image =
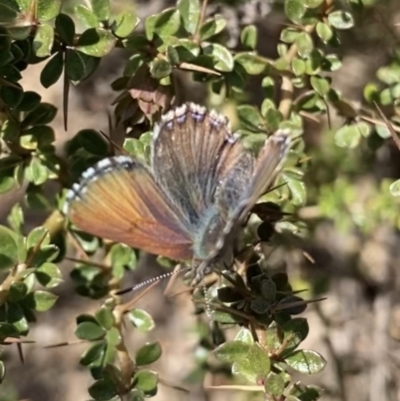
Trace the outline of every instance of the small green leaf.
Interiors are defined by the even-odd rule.
[[[136,364],[139,366],[147,365],[152,363],[159,359],[162,353],[162,349],[158,341],[154,343],[148,343],[139,349],[136,353],[135,360],[136,358]]]
[[[292,61],[292,67],[293,73],[297,76],[301,76],[305,74],[306,70],[306,65],[305,61],[299,58],[295,57]]]
[[[158,376],[156,372],[148,370],[139,370],[135,375],[133,379],[134,387],[143,391],[147,395],[155,395],[157,388],[158,380]]]
[[[55,21],[55,28],[60,37],[67,45],[72,46],[74,43],[75,30],[75,26],[74,22],[70,16],[66,14],[61,13],[57,17]]]
[[[29,326],[23,310],[20,305],[11,303],[9,303],[7,309],[6,320],[8,323],[12,323],[19,333],[25,335],[27,334],[29,330]]]
[[[61,5],[61,0],[36,0],[36,17],[40,22],[44,22],[49,21],[55,18],[60,13]]]
[[[208,40],[209,38],[222,32],[226,25],[226,21],[221,15],[217,15],[213,18],[208,20],[201,26],[200,30],[200,34],[202,41]]]
[[[242,53],[238,53],[234,58],[235,62],[241,64],[248,74],[253,75],[258,75],[264,72],[264,71],[269,64],[267,60],[262,57],[257,55],[258,54],[247,52]]]
[[[267,395],[277,398],[281,397],[285,389],[285,383],[283,378],[278,374],[271,371],[266,378],[264,382],[264,387]]]
[[[249,129],[252,129],[257,131],[262,130],[265,125],[264,120],[258,110],[254,106],[246,105],[242,105],[237,107],[237,111],[238,117],[243,126]]]
[[[391,137],[391,133],[387,126],[379,125],[375,125],[375,128],[376,132],[381,138],[386,139],[390,138]]]
[[[298,350],[285,357],[285,363],[298,372],[305,374],[314,374],[318,373],[323,370],[326,364],[325,360],[318,352],[311,350]]]
[[[300,30],[292,27],[289,27],[282,30],[280,36],[280,40],[285,43],[291,44],[294,43],[301,31]]]
[[[109,0],[91,0],[92,9],[99,21],[107,21],[110,17],[110,4]]]
[[[231,52],[225,47],[216,43],[206,45],[203,49],[205,55],[211,55],[214,61],[214,68],[219,71],[224,72],[229,72],[233,70],[234,65],[234,61]]]
[[[247,358],[251,365],[253,370],[256,374],[258,378],[262,378],[267,376],[270,371],[270,367],[271,363],[267,353],[257,342],[251,346],[247,356]]]
[[[254,341],[251,331],[249,329],[242,327],[238,333],[236,335],[234,341],[237,342],[237,341],[247,343],[245,344],[251,345],[255,342]]]
[[[100,359],[102,359],[106,350],[107,345],[103,342],[100,343],[96,344],[95,344],[88,348],[81,357],[79,363],[84,366],[88,366],[93,363]]]
[[[337,146],[345,148],[355,148],[359,143],[361,136],[359,129],[354,125],[345,125],[337,130],[335,134],[335,142]]]
[[[99,27],[100,24],[98,19],[94,13],[89,9],[85,6],[81,5],[77,5],[75,8],[75,13],[80,21],[87,27],[90,28],[95,28]]]
[[[50,236],[48,230],[44,227],[39,226],[41,227],[36,227],[28,234],[26,242],[26,246],[28,250],[35,248],[40,243],[40,247],[46,246],[50,244]]]
[[[97,323],[90,321],[85,321],[80,323],[79,322],[78,326],[75,331],[75,334],[79,339],[91,341],[98,340],[104,338],[106,334],[106,332],[103,327],[102,327]]]
[[[392,183],[391,184],[389,188],[390,193],[392,196],[399,197],[400,195],[400,179],[398,180],[397,180]]]
[[[316,30],[317,34],[324,43],[327,43],[332,38],[333,34],[333,32],[330,26],[320,21],[320,22],[317,23]]]
[[[24,282],[20,282],[16,281],[10,286],[8,298],[8,302],[19,302],[23,299],[24,299],[28,292],[28,288],[26,284]]]
[[[95,315],[96,319],[98,322],[104,329],[109,330],[113,327],[114,323],[115,320],[112,312],[108,307],[104,306],[101,307],[101,308],[96,311]]]
[[[153,77],[157,79],[160,79],[169,76],[172,72],[172,67],[170,63],[166,60],[160,59],[155,59],[152,63],[150,68],[150,72]]]
[[[354,25],[354,20],[352,15],[350,12],[341,10],[336,10],[338,11],[334,11],[328,15],[328,20],[333,27],[340,30],[351,29]]]
[[[134,15],[128,11],[123,11],[116,16],[114,24],[113,31],[116,36],[120,38],[125,38],[129,36],[135,29],[140,22],[139,18]]]
[[[35,274],[39,283],[47,288],[53,288],[59,285],[63,281],[61,272],[57,265],[49,262],[44,262],[40,267],[36,269]]]
[[[6,175],[0,174],[0,194],[6,193],[7,192],[14,188],[14,187],[16,183],[14,177]],[[1,267],[1,261],[0,263],[0,269]]]
[[[243,377],[248,381],[253,384],[257,382],[257,375],[254,371],[250,361],[247,359],[242,359],[244,360],[239,360],[235,361],[232,365],[232,374],[235,375],[239,375]]]
[[[257,44],[257,29],[255,25],[246,25],[243,29],[240,36],[241,40],[241,43],[246,47],[253,50],[256,48]]]
[[[306,10],[302,1],[298,0],[286,0],[285,3],[285,13],[288,18],[293,22],[296,23],[300,23],[302,18],[304,15]]]
[[[310,81],[311,85],[318,94],[322,97],[326,96],[330,89],[330,84],[328,80],[328,79],[318,76],[311,76]]]
[[[46,57],[50,55],[52,50],[54,39],[54,31],[53,27],[47,24],[42,24],[37,27],[35,36],[33,42],[33,50],[34,54],[38,57]]]
[[[64,67],[63,56],[63,52],[57,52],[47,63],[41,72],[40,79],[41,84],[46,88],[51,86],[56,83],[61,76]]]
[[[23,126],[36,125],[44,125],[50,123],[54,118],[57,112],[57,110],[55,106],[51,104],[47,103],[42,103],[27,115],[23,121]]]
[[[173,8],[165,10],[158,14],[154,22],[154,32],[158,34],[161,37],[168,37],[174,35],[178,31],[180,24],[180,14],[178,10]]]
[[[301,177],[297,177],[296,175],[291,174],[286,170],[282,175],[283,180],[286,182],[288,187],[290,191],[292,202],[294,205],[299,206],[306,204],[306,197],[307,193],[305,184]]]
[[[8,228],[4,226],[0,226],[0,269],[8,268],[16,264],[18,260],[18,253],[17,234]]]
[[[106,379],[101,379],[97,381],[88,388],[88,392],[93,399],[97,401],[109,401],[118,394],[118,392],[114,381],[109,378],[104,378]]]
[[[310,37],[312,36],[307,33],[304,32],[300,33],[296,39],[297,53],[298,53],[300,57],[304,58],[308,57],[311,53],[314,47],[312,38]]]
[[[50,309],[55,303],[58,298],[58,296],[52,293],[45,291],[40,290],[29,293],[25,299],[26,304],[31,308],[39,312],[44,312]]]
[[[179,0],[177,5],[183,24],[183,26],[188,33],[193,34],[195,33],[199,21],[200,15],[200,4],[199,0]]]
[[[41,160],[35,157],[33,157],[30,162],[25,171],[25,176],[28,181],[33,183],[35,185],[40,185],[47,181],[47,180],[49,176],[49,172],[46,166],[44,165],[43,164]]]
[[[78,41],[77,49],[83,53],[90,56],[98,57],[102,57],[109,53],[113,49],[115,45],[116,39],[114,35],[108,30],[101,28],[90,28],[83,32]]]
[[[234,362],[246,358],[251,346],[249,344],[242,341],[228,341],[218,346],[214,351],[215,357],[219,360],[223,362],[233,363]]]
[[[135,327],[144,332],[149,331],[153,329],[155,325],[151,315],[149,314],[145,311],[141,309],[135,309],[131,311],[130,311],[128,315],[128,318]]]

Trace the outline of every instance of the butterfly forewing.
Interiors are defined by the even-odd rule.
[[[230,134],[228,120],[214,112],[207,112],[205,108],[192,104],[184,104],[184,105],[166,114],[156,131],[152,151],[152,166],[156,180],[181,211],[182,219],[191,230],[202,224],[202,220],[208,209],[214,206],[214,199],[219,177],[219,169],[228,149],[234,145],[236,139]]]
[[[191,241],[187,232],[180,224],[175,211],[168,199],[156,183],[147,167],[137,161],[125,156],[118,156],[113,158],[103,160],[98,165],[84,173],[82,183],[74,185],[67,198],[67,212],[72,222],[79,228],[91,234],[129,245],[151,253],[179,260],[191,259],[192,255]]]

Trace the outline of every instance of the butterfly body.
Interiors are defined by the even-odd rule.
[[[154,130],[150,166],[128,156],[117,156],[105,159],[83,173],[80,183],[74,185],[67,195],[65,211],[76,226],[89,233],[177,260],[192,260],[198,282],[209,268],[232,258],[233,243],[241,224],[251,208],[270,185],[289,147],[289,136],[285,133],[277,133],[267,140],[257,159],[249,151],[245,150],[238,136],[231,134],[228,119],[213,111],[209,112],[203,107],[189,103],[168,112]]]

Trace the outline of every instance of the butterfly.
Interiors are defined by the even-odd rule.
[[[199,282],[215,267],[232,258],[234,244],[243,223],[253,206],[271,185],[290,147],[290,137],[288,132],[281,130],[267,138],[257,158],[245,148],[239,136],[231,132],[228,119],[214,111],[207,111],[204,107],[191,103],[187,103],[166,113],[153,130],[149,165],[138,159],[123,155],[106,158],[84,172],[79,183],[75,183],[67,193],[64,211],[74,225],[85,232],[168,258],[181,261],[191,260],[194,274],[194,282]]]

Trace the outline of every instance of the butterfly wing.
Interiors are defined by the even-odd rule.
[[[169,112],[163,117],[160,125],[155,128],[152,152],[152,166],[156,180],[170,198],[180,207],[182,220],[186,222],[188,229],[192,230],[201,225],[204,218],[204,213],[215,204],[214,196],[218,185],[219,169],[227,149],[232,147],[235,142],[235,137],[231,135],[227,118],[220,115],[213,111],[207,112],[205,108],[194,104],[188,103]]]
[[[245,217],[257,201],[266,191],[273,181],[290,147],[290,137],[287,132],[279,131],[276,134],[268,138],[256,161],[252,157],[250,154],[239,148],[235,152],[241,153],[241,157],[237,158],[230,155],[232,165],[230,169],[226,171],[225,178],[218,189],[217,198],[221,209],[228,207],[229,213],[225,226],[220,234],[213,251],[196,267],[196,280],[198,281],[202,279],[206,271],[219,257],[225,250],[227,237],[229,237],[237,226]]]
[[[192,258],[191,242],[187,232],[179,223],[175,210],[163,192],[156,183],[148,167],[126,156],[119,156],[102,160],[94,167],[89,169],[83,174],[81,182],[74,185],[68,194],[65,212],[77,227],[88,233],[114,241],[124,243],[135,248],[140,248],[150,253],[165,256],[172,259],[185,260]]]

